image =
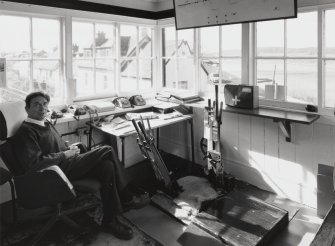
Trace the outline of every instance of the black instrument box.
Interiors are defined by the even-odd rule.
[[[225,84],[224,90],[225,104],[229,106],[240,108],[251,109],[258,108],[259,104],[258,91],[258,86],[240,85],[227,84],[226,86]]]

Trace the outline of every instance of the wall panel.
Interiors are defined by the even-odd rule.
[[[328,165],[334,165],[335,147],[335,127],[330,124],[316,122],[310,125],[298,124],[293,124],[292,133],[292,142],[286,142],[285,137],[279,128],[277,123],[272,120],[263,118],[244,116],[228,113],[223,113],[223,119],[221,139],[223,146],[222,152],[225,160],[225,170],[238,178],[246,181],[263,189],[271,191],[288,198],[308,205],[312,207],[316,207],[316,194],[317,186],[316,182],[317,168],[318,163],[322,163]],[[203,118],[201,109],[194,109],[195,116],[194,121],[195,131],[196,163],[203,164],[202,156],[199,149],[199,141],[203,133]],[[184,137],[179,136],[180,143],[177,145],[178,140],[174,139],[172,144],[168,137],[170,132],[164,132],[167,136],[164,136],[163,144],[167,146],[166,150],[170,152],[175,148],[179,148],[179,152],[183,149],[190,152],[190,148],[182,147]]]

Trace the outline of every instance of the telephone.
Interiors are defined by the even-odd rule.
[[[83,106],[84,110],[92,114],[97,112],[97,107],[93,105],[85,105]]]
[[[114,101],[112,101],[116,107],[125,108],[131,107],[131,103],[129,101],[127,97],[116,97],[116,98],[112,100]]]
[[[140,95],[133,95],[135,96],[131,96],[129,99],[129,100],[132,105],[141,106],[145,105],[146,103],[146,102],[142,96]]]
[[[92,113],[96,113],[95,112],[99,113],[103,112],[112,111],[115,109],[115,105],[112,102],[108,101],[92,101],[90,102],[84,106],[86,110]]]
[[[60,111],[53,110],[51,115],[51,119],[63,118],[61,117],[63,117],[63,113]]]
[[[80,107],[78,107],[77,109],[76,107],[74,114],[75,116],[84,115],[86,114],[86,110],[84,108]]]

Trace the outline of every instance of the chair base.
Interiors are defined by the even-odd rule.
[[[57,204],[57,208],[56,212],[47,222],[39,232],[38,234],[34,236],[34,237],[29,245],[35,246],[55,224],[56,222],[61,221],[67,224],[78,231],[81,228],[76,222],[69,217],[69,215],[88,210],[89,209],[93,208],[97,205],[96,204],[92,204],[82,207],[66,210],[62,211],[62,204]]]

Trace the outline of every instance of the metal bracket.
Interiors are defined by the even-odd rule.
[[[292,131],[291,122],[286,120],[284,121],[277,121],[279,125],[279,126],[286,138],[287,143],[288,142],[291,142],[291,137]]]

